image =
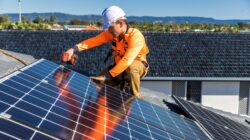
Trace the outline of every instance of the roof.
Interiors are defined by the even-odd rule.
[[[177,113],[181,115],[189,118],[187,114],[178,106],[172,98],[173,97],[169,96],[159,93],[156,92],[156,95],[152,93],[153,94],[144,94],[143,96],[143,100],[148,101],[151,103],[156,104],[159,106],[161,106],[163,108],[167,108],[169,111]],[[236,115],[229,113],[216,110],[215,110],[211,108],[207,108],[211,111],[213,111],[219,114],[227,117],[243,124],[249,127],[249,125],[245,120],[245,119],[249,119],[249,117]],[[43,71],[45,73],[46,73],[44,69],[49,69],[47,68],[42,69],[44,70],[37,69],[39,68],[35,68],[32,70],[29,69],[35,65],[32,65],[25,68],[24,69],[20,71],[26,73],[27,74],[30,74],[38,79],[39,79],[41,75],[35,75],[38,74],[40,72],[34,73],[34,69],[35,70]],[[57,66],[50,64],[46,65],[42,64],[41,66],[45,66],[49,67],[50,66],[57,67]],[[52,82],[49,80],[53,80],[48,78],[48,81],[45,82],[50,82],[50,84],[49,85],[53,83],[53,84],[56,83],[52,81]],[[21,56],[25,56],[27,55],[18,54],[11,52],[13,54]],[[18,115],[16,116],[15,116],[15,113],[12,117],[17,117],[18,119]],[[196,104],[196,105],[205,107],[199,104]],[[50,69],[47,71],[51,71],[54,69]],[[5,116],[0,116],[4,118],[5,118]],[[55,133],[56,137],[58,133]],[[5,119],[7,120],[11,120],[12,119]],[[146,104],[142,102],[140,102],[143,104]],[[6,118],[8,118],[8,116],[6,116]],[[38,63],[39,61],[35,62]],[[43,131],[46,132],[47,130]],[[19,73],[21,72],[19,71],[18,71]],[[12,74],[15,75],[17,74]],[[74,92],[73,88],[72,89]],[[0,114],[3,115],[5,114]],[[46,135],[48,136],[47,133]],[[0,66],[1,68],[1,64]],[[73,73],[72,75],[74,75]],[[69,79],[71,79],[70,77]],[[114,94],[113,92],[112,94]],[[33,103],[35,103],[34,101]],[[7,113],[6,115],[8,115]],[[37,76],[39,77],[36,77]],[[70,88],[69,89],[70,91]],[[21,120],[22,122],[22,119]],[[40,133],[40,130],[39,131]]]
[[[1,52],[0,53],[0,69],[1,69],[0,73],[0,77],[2,77],[15,71],[23,67],[24,66],[25,66],[24,64],[11,57],[6,55]],[[7,52],[19,58],[29,62],[34,62],[36,59],[35,60],[32,56],[18,53],[10,51],[8,51],[4,50]]]
[[[192,102],[179,97],[173,96],[174,99],[181,108],[192,118],[197,121],[197,122],[209,135],[213,139],[226,139],[224,140],[233,139],[246,139],[246,140],[250,139],[250,129],[249,125],[245,125],[234,120],[233,121],[231,117],[229,118],[225,117],[210,110],[194,103]]]
[[[228,112],[227,112],[210,107],[205,106],[199,103],[195,103],[196,105],[207,109],[220,115],[233,120],[249,127],[250,127],[250,124],[247,122],[250,120],[250,116],[244,115],[235,114]],[[164,97],[163,101],[168,109],[178,114],[180,114],[187,117],[187,115],[176,102],[171,96],[164,96]]]
[[[146,76],[148,77],[144,77],[143,80],[158,81],[175,81],[179,80],[190,81],[190,80],[195,81],[250,81],[250,77],[152,77]]]
[[[0,78],[5,76],[16,71],[17,70],[25,66],[25,65],[15,59],[8,56],[0,52],[0,70],[1,68],[0,74]],[[142,95],[144,100],[151,103],[161,107],[163,108],[167,108],[168,107],[164,104],[163,99],[165,96],[167,99],[167,95],[163,93],[151,91],[151,94],[147,93],[145,93]],[[3,50],[19,58],[31,63],[37,61],[31,55],[27,55],[10,51]]]
[[[249,56],[250,48],[250,34],[230,33],[148,33],[146,36],[150,49],[149,60],[151,67],[151,71],[149,76],[154,77],[250,77],[250,54]]]
[[[93,81],[87,77],[62,66],[56,64],[44,59],[40,59],[34,63],[19,70],[0,80],[1,107],[0,109],[1,139],[19,138],[24,139],[83,139],[87,138],[102,139],[168,139],[209,139],[208,134],[196,124],[195,120],[184,118],[172,112],[141,100],[127,93],[115,89],[109,86],[100,84]]]
[[[169,95],[163,94],[165,93],[156,92],[151,90],[151,93],[147,92],[146,92],[142,94],[142,99],[146,101],[166,109],[170,110],[176,113],[187,117],[187,116],[180,108],[176,103],[174,99]],[[18,61],[1,53],[0,54],[0,69],[1,69],[0,73],[0,77],[4,77],[4,76],[14,72],[15,71],[25,66],[25,65]],[[204,107],[226,117],[233,119],[246,125],[250,124],[246,121],[250,121],[250,117],[249,116],[241,115],[234,114],[209,107],[207,107],[203,106]],[[29,62],[33,62],[37,60],[32,57],[32,56],[19,53],[17,53],[10,51],[6,51],[20,58]],[[202,105],[198,103],[195,104],[199,105],[202,106]]]
[[[67,30],[78,30],[79,31],[86,27],[85,25],[64,25],[64,29]]]
[[[86,26],[81,30],[101,30],[97,27],[92,25],[88,25],[90,26]]]
[[[147,77],[168,77],[173,78],[184,77],[188,78],[192,77],[205,78],[231,78],[237,80],[237,78],[250,78],[250,33],[175,33],[153,32],[143,32],[149,48],[150,52],[148,55],[148,61],[150,65],[150,69]],[[23,31],[19,32],[12,31],[8,32],[0,32],[0,48],[28,54],[31,54],[38,59],[41,58],[45,58],[59,64],[60,62],[60,55],[54,55],[59,54],[75,44],[90,37],[97,35],[99,31],[70,32],[61,31],[63,32],[43,31]],[[105,65],[103,61],[111,47],[111,43],[107,43],[98,48],[95,48],[80,54],[79,55],[77,66],[71,67],[75,70],[83,72],[88,72],[90,76],[97,74],[106,66],[111,63]]]

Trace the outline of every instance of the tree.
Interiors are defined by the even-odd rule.
[[[133,20],[128,22],[130,26],[131,25],[137,25],[137,22]]]
[[[17,29],[17,25],[13,22],[12,23],[8,25],[7,29],[13,29],[11,30],[16,29]]]
[[[7,16],[0,16],[0,23],[5,23],[10,22],[9,17]]]
[[[29,19],[27,17],[23,16],[22,15],[21,19],[23,23],[29,23]]]
[[[102,20],[98,20],[96,24],[99,28],[100,27],[103,25]]]
[[[16,23],[17,29],[25,29],[25,22],[24,24],[22,20],[22,23],[18,23],[20,22]]]
[[[39,23],[43,23],[44,19],[41,17],[39,16],[33,20],[33,22],[39,24]]]
[[[49,22],[49,20],[45,18],[43,19],[43,23],[44,23],[48,24]]]
[[[57,23],[57,19],[56,16],[51,16],[49,21],[52,25],[53,24]]]
[[[243,22],[239,22],[237,25],[240,27],[238,28],[243,28],[244,27],[244,23]]]
[[[68,23],[64,21],[65,22],[58,22],[59,25],[67,25]]]

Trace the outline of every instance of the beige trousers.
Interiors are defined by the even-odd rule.
[[[130,89],[130,93],[140,98],[140,82],[141,78],[145,76],[146,75],[148,71],[148,67],[145,67],[145,66],[141,61],[137,60],[135,60],[124,72],[117,76],[105,81],[105,84],[107,84],[111,86],[115,87],[121,90],[125,90],[123,89],[126,88],[126,84],[129,83]],[[102,74],[108,70],[104,70],[100,73]]]

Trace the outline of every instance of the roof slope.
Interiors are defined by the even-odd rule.
[[[145,36],[150,52],[148,56],[148,60],[150,65],[150,70],[147,76],[150,77],[250,77],[250,33],[174,33],[152,32],[142,32]],[[80,41],[96,35],[100,32],[98,31],[70,32],[40,31],[31,32],[25,31],[17,32],[0,32],[0,48],[33,55],[36,59],[45,58],[51,60],[59,64],[60,62],[60,54]],[[90,75],[94,75],[100,72],[100,71],[105,65],[103,61],[111,47],[111,43],[102,45],[103,47],[90,50],[80,54],[78,64],[72,68],[78,71],[87,71]]]
[[[151,64],[151,76],[182,77],[250,77],[250,34],[228,33],[148,33],[147,38],[149,46],[151,51],[149,57]]]
[[[13,72],[22,67],[25,66],[24,64],[11,57],[4,54],[0,52],[0,77],[2,77],[8,74]],[[34,62],[35,60],[32,56],[23,54],[17,53],[10,51],[5,51],[19,58],[29,62]]]

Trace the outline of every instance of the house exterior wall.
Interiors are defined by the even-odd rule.
[[[201,104],[210,107],[228,112],[230,112],[236,114],[244,114],[249,115],[250,109],[250,104],[249,100],[250,94],[250,82],[248,81],[244,82],[236,81],[202,81],[201,84]],[[182,80],[178,81],[162,80],[156,81],[158,80],[142,80],[141,83],[141,93],[144,94],[144,93],[148,94],[161,93],[165,95],[174,95],[186,99],[187,85],[186,85],[188,81],[184,81]]]
[[[248,114],[250,117],[250,87],[249,89],[248,102]]]
[[[142,79],[141,84],[141,92],[142,94],[147,92],[148,93],[153,93],[157,92],[159,93],[163,93],[167,95],[171,95],[172,93],[172,81],[143,81]]]
[[[249,106],[248,108],[249,96],[249,92],[250,92],[249,90],[250,86],[250,82],[248,81],[243,81],[245,82],[240,82],[240,86],[239,99],[239,114],[244,114],[244,115],[248,114],[248,110]]]
[[[202,84],[202,90],[201,94],[202,94],[201,104],[207,106],[212,107],[218,109],[236,114],[238,114],[239,102],[239,96],[240,82],[235,82],[217,81],[203,81]]]
[[[185,81],[173,81],[172,84],[172,94],[176,96],[181,97],[185,99],[186,99],[187,93],[186,95],[187,87],[187,82]]]

